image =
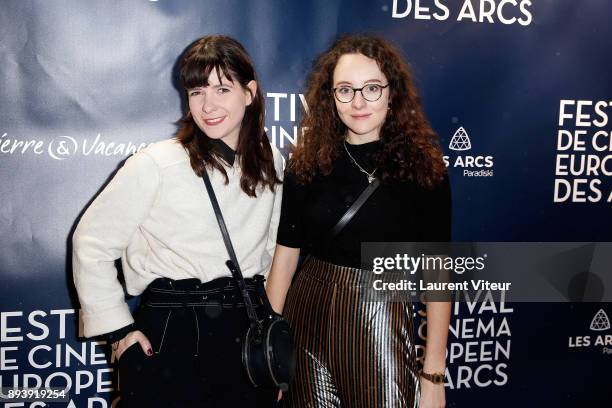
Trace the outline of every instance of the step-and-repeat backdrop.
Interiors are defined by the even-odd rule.
[[[146,144],[173,136],[182,103],[172,72],[179,54],[197,37],[215,33],[229,34],[242,42],[253,56],[267,100],[267,129],[270,140],[286,154],[300,134],[298,123],[303,103],[304,79],[314,59],[339,33],[370,32],[392,40],[410,61],[428,117],[441,138],[451,178],[453,197],[453,238],[457,241],[612,241],[612,156],[612,28],[612,2],[601,0],[365,0],[259,1],[225,0],[41,1],[7,0],[0,7],[0,325],[0,380],[2,386],[71,386],[69,407],[107,407],[117,396],[113,389],[114,361],[105,343],[79,338],[78,307],[71,276],[71,234],[82,212],[125,159]],[[598,407],[612,404],[609,382],[612,365],[612,308],[609,303],[513,303],[488,301],[455,304],[448,345],[447,398],[449,407],[573,406]],[[425,317],[418,324],[419,336],[425,335]],[[5,406],[46,406],[39,402]]]

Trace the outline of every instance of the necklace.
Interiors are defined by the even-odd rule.
[[[375,179],[374,175],[377,170],[377,168],[375,168],[372,172],[368,172],[361,166],[358,163],[349,151],[346,145],[346,140],[344,140],[343,144],[346,152],[353,162],[358,168],[359,170],[367,176],[368,183],[372,183]]]

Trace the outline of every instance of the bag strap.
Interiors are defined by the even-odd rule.
[[[217,219],[222,235],[224,243],[230,258],[230,260],[226,261],[226,265],[229,269],[238,286],[244,300],[246,309],[251,325],[261,329],[261,322],[258,320],[257,315],[250,297],[247,290],[245,281],[238,262],[224,219],[207,171],[205,168],[202,177]]]
[[[339,234],[358,211],[380,185],[380,180],[376,177],[363,191],[360,195],[344,214],[337,223],[330,231],[327,235],[323,242],[328,246],[335,237]]]

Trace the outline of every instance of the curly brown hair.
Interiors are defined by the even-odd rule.
[[[252,61],[246,50],[238,41],[224,35],[211,35],[199,39],[192,43],[184,53],[180,65],[180,82],[185,90],[199,86],[207,86],[210,73],[214,70],[221,81],[221,72],[229,81],[238,83],[248,91],[247,84],[252,80],[257,81]],[[275,185],[281,183],[275,170],[272,150],[264,128],[265,115],[263,94],[259,85],[250,105],[246,107],[239,134],[239,139],[236,151],[236,159],[240,161],[241,173],[240,188],[249,196],[256,196],[256,187],[260,185],[274,190]],[[228,176],[223,164],[224,160],[221,154],[212,148],[212,142],[195,123],[190,112],[188,110],[180,122],[176,137],[188,152],[191,165],[195,173],[201,177],[207,166],[220,171],[228,183]]]
[[[437,134],[433,131],[425,117],[420,100],[413,83],[410,69],[398,50],[387,41],[376,37],[365,35],[347,35],[336,40],[330,49],[317,58],[307,83],[306,100],[309,112],[302,117],[301,126],[304,132],[293,151],[290,168],[302,183],[310,183],[315,176],[330,174],[335,159],[341,154],[342,144],[346,136],[347,128],[337,115],[333,94],[333,72],[341,55],[358,53],[375,60],[389,82],[390,96],[390,112],[381,130],[380,139],[382,143],[381,151],[375,158],[381,181],[414,181],[423,187],[434,187],[447,173]]]

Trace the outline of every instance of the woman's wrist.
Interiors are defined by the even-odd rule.
[[[423,371],[428,373],[439,372],[445,372],[446,367],[445,360],[446,359],[426,358],[423,364]]]
[[[119,329],[112,332],[108,333],[103,336],[106,340],[109,343],[113,344],[124,338],[125,338],[126,335],[135,330],[134,325],[135,324],[130,324],[128,325],[123,327]]]
[[[425,381],[425,382],[437,385],[444,385],[445,379],[445,375],[444,371],[437,372],[433,372],[429,373],[423,370],[422,369],[419,373],[420,379],[421,377],[421,382]]]

